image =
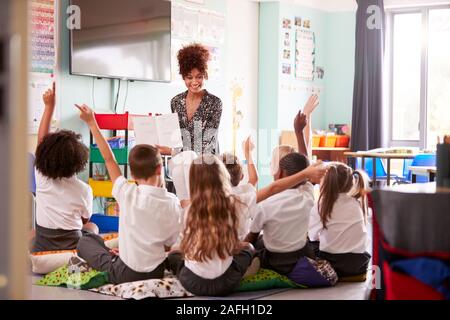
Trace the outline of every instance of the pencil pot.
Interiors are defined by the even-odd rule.
[[[450,144],[437,144],[436,165],[437,169],[436,178],[436,183],[438,187],[450,187]]]

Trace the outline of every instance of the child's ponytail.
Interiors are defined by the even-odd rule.
[[[351,196],[360,201],[363,211],[364,219],[367,224],[367,198],[368,180],[366,174],[362,172],[359,170],[354,170],[353,172],[353,176],[355,179],[355,181],[353,189],[350,194]]]
[[[339,187],[338,170],[336,166],[330,165],[328,170],[326,174],[323,179],[320,189],[320,194],[318,202],[318,209],[320,218],[324,229],[327,229],[326,225],[331,216],[331,214],[334,204],[338,198],[339,192]]]

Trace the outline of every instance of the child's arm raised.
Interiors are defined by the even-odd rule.
[[[244,149],[244,153],[245,159],[247,162],[248,180],[251,185],[256,186],[257,183],[259,178],[258,177],[258,173],[252,157],[252,151],[253,151],[255,147],[252,141],[251,136],[249,136],[244,143],[243,147]]]
[[[257,197],[256,201],[257,203],[264,200],[273,195],[293,187],[303,181],[309,179],[309,180],[318,181],[325,175],[327,169],[323,166],[320,161],[315,164],[295,174],[278,180],[273,182],[268,186],[257,191]]]
[[[110,147],[106,140],[101,133],[95,118],[93,111],[87,106],[83,104],[84,105],[75,105],[80,111],[80,117],[88,126],[97,144],[102,156],[105,160],[105,164],[112,182],[114,184],[115,180],[122,175],[122,174]]]
[[[307,146],[305,141],[305,137],[303,131],[308,122],[307,119],[306,115],[300,111],[299,111],[297,115],[294,120],[294,128],[296,136],[298,148],[298,152],[303,155],[309,158]]]
[[[51,122],[55,107],[55,82],[53,82],[52,88],[46,91],[43,96],[43,100],[45,107],[44,112],[41,119],[38,131],[38,145],[41,143],[45,136],[49,133],[50,127]]]
[[[314,94],[309,97],[309,98],[305,105],[304,104],[303,112],[306,116],[307,120],[307,124],[304,130],[304,135],[306,142],[308,154],[308,158],[312,159],[311,158],[312,154],[312,137],[311,116],[312,114],[319,104],[319,99],[318,95]]]

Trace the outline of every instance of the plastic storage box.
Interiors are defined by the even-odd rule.
[[[335,147],[337,138],[335,135],[330,135],[332,136],[326,136],[324,140],[325,140],[324,146],[329,148],[331,147]]]
[[[100,234],[101,233],[119,232],[118,231],[119,221],[119,217],[117,216],[110,216],[103,214],[93,214],[90,220],[90,221],[94,223],[98,226]]]
[[[337,137],[335,146],[338,147],[343,147],[345,148],[349,146],[349,143],[350,137],[346,135],[339,135],[335,136]]]

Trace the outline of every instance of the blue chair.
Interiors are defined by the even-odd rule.
[[[388,180],[387,179],[387,172],[383,162],[380,158],[369,158],[365,158],[365,166],[364,170],[372,181],[373,173],[373,160],[375,159],[376,171],[376,179],[382,181]],[[362,160],[361,158],[357,158],[356,163],[356,169],[361,169],[362,165]],[[390,177],[395,180],[397,177],[397,175],[392,175],[391,173]]]
[[[412,159],[405,159],[403,165],[403,177],[398,181],[405,183],[412,183],[412,174],[408,167],[413,166],[436,166],[436,154],[418,154]],[[416,176],[416,183],[421,183],[428,182],[428,178],[425,176]]]

